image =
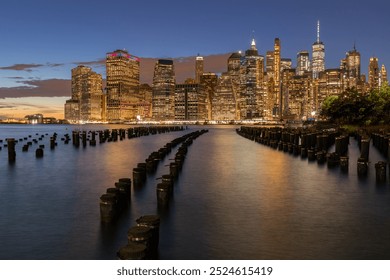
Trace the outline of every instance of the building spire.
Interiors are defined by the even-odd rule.
[[[320,43],[320,22],[318,19],[317,24],[317,43]]]
[[[252,38],[251,47],[252,50],[256,50],[256,43],[254,38]]]
[[[252,30],[252,37],[251,46],[251,50],[257,50],[256,45],[254,34],[255,32],[256,31]]]

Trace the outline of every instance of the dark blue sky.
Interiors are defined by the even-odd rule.
[[[321,40],[325,43],[326,55],[326,68],[339,67],[340,59],[344,58],[347,51],[353,48],[355,42],[362,59],[362,73],[366,73],[370,56],[379,57],[379,64],[384,64],[390,69],[390,5],[388,0],[356,1],[331,0],[325,1],[301,1],[283,0],[279,1],[243,0],[239,1],[231,0],[216,1],[212,0],[182,1],[177,0],[155,1],[139,1],[119,0],[115,1],[89,0],[15,0],[2,3],[0,10],[0,87],[23,86],[25,82],[50,79],[70,79],[70,70],[80,62],[96,61],[103,59],[106,53],[123,47],[135,56],[157,58],[193,56],[199,53],[204,56],[216,54],[221,54],[249,48],[251,39],[254,33],[260,55],[272,49],[274,38],[279,37],[281,41],[281,53],[283,58],[291,58],[295,67],[297,51],[310,49],[316,38],[316,21],[321,20]],[[101,68],[94,71],[101,72],[105,70]]]
[[[212,1],[208,0],[188,1],[171,0],[163,1],[130,1],[126,0],[108,1],[67,0],[63,1],[41,0],[16,0],[3,3],[0,12],[0,31],[1,45],[0,66],[20,63],[66,63],[72,61],[95,60],[104,56],[106,52],[119,48],[126,48],[133,54],[143,57],[167,57],[190,56],[199,53],[204,55],[230,52],[248,47],[253,31],[261,54],[273,47],[273,38],[280,37],[282,44],[282,56],[295,58],[297,51],[310,48],[315,39],[317,18],[321,21],[321,38],[325,44],[327,63],[330,67],[337,67],[339,61],[356,41],[357,48],[362,54],[362,58],[367,60],[371,55],[375,55],[385,62],[390,60],[387,53],[390,48],[390,19],[389,15],[390,5],[387,0],[359,1],[285,1],[246,1]]]

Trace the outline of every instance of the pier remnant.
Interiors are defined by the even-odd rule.
[[[9,162],[15,162],[16,158],[15,146],[16,142],[14,138],[7,138],[8,155],[8,158]]]

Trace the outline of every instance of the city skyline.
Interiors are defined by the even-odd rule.
[[[2,9],[1,13],[3,43],[0,48],[2,55],[0,59],[0,117],[24,116],[30,113],[43,113],[48,116],[55,115],[63,116],[63,103],[71,96],[70,81],[70,70],[80,64],[85,64],[105,77],[104,55],[112,50],[125,48],[128,52],[141,58],[141,82],[150,81],[153,75],[154,62],[162,58],[174,58],[176,74],[194,78],[194,65],[195,57],[198,53],[204,57],[205,71],[221,73],[226,70],[226,58],[233,52],[247,49],[251,39],[255,38],[259,54],[265,55],[267,51],[273,49],[274,38],[278,37],[281,41],[281,58],[291,58],[296,68],[296,54],[303,50],[311,51],[311,47],[316,39],[316,28],[317,20],[321,21],[321,39],[325,45],[325,68],[338,68],[341,60],[356,44],[356,49],[361,53],[362,73],[367,75],[369,59],[373,56],[377,57],[379,65],[390,65],[390,58],[387,52],[390,43],[386,40],[385,27],[390,25],[384,10],[390,5],[384,1],[378,1],[368,4],[328,2],[325,7],[305,1],[283,2],[262,4],[252,1],[204,2],[190,3],[182,7],[174,1],[159,3],[138,3],[128,4],[119,0],[116,5],[122,9],[109,7],[102,1],[95,1],[93,7],[82,2],[69,1],[55,4],[45,1],[37,1],[33,3],[7,3]]]

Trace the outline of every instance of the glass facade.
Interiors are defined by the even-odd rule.
[[[118,50],[106,54],[106,83],[107,105],[107,121],[113,121],[134,120],[136,116],[136,112],[134,103],[136,103],[138,99],[140,81],[140,71],[139,73],[140,62],[139,58],[130,54],[125,50]]]
[[[175,73],[174,69],[173,60],[160,59],[156,63],[154,71],[153,82],[152,112],[152,116],[154,120],[171,120],[175,119],[174,103],[175,101]]]
[[[82,121],[86,122],[97,121],[101,121],[102,117],[103,107],[102,108],[103,87],[102,76],[92,71],[93,70],[89,67],[81,65],[71,70],[72,75],[71,86],[72,96],[70,100],[66,101],[65,108],[65,119],[66,119],[72,122]]]

